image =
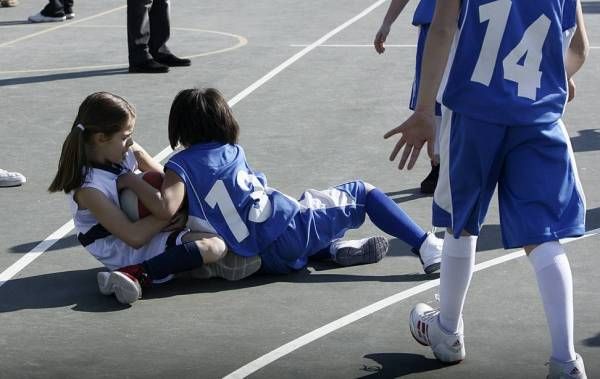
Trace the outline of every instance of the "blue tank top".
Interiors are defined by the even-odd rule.
[[[222,237],[230,248],[240,255],[253,256],[260,253],[284,231],[301,206],[297,201],[267,186],[267,180],[264,174],[253,171],[246,161],[244,150],[238,145],[211,143],[194,145],[173,155],[165,165],[165,168],[174,171],[185,183],[189,216],[206,222]]]
[[[442,99],[443,104],[454,111],[482,121],[513,126],[543,124],[554,122],[561,117],[566,100],[567,88],[565,65],[565,51],[569,42],[568,33],[575,25],[576,0],[513,0],[463,0],[461,6],[458,31],[450,57]]]

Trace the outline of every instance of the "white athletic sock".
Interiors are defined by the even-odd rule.
[[[552,358],[558,361],[567,362],[576,359],[573,341],[573,300],[572,277],[569,262],[562,246],[558,241],[544,243],[536,247],[529,255],[529,259],[535,271],[539,290],[543,303],[552,343]]]
[[[474,267],[477,236],[462,236],[457,240],[449,233],[445,233],[444,242],[442,253],[440,284],[440,324],[447,332],[456,333],[458,330],[467,291],[473,274]]]

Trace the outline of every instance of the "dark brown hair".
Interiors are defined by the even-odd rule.
[[[131,104],[121,97],[107,92],[98,92],[90,95],[83,101],[79,108],[78,113],[63,144],[56,175],[47,191],[54,192],[62,191],[68,193],[82,185],[88,172],[90,163],[86,153],[86,145],[91,144],[93,135],[101,132],[109,138],[127,126],[135,117],[135,109]]]
[[[225,99],[219,91],[213,88],[201,89],[194,88],[182,90],[178,93],[173,101],[169,115],[168,132],[170,145],[173,149],[179,144],[187,147],[197,143],[216,142],[234,144],[238,142],[239,127]]]

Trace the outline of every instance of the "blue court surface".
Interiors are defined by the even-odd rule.
[[[192,58],[192,67],[172,69],[168,74],[131,74],[127,73],[126,6],[122,0],[75,1],[75,19],[53,24],[28,24],[25,19],[42,8],[44,1],[22,0],[16,8],[0,8],[0,168],[25,173],[28,182],[22,187],[0,188],[0,378],[385,378],[409,376],[420,378],[540,378],[546,376],[550,341],[533,271],[521,250],[502,250],[496,199],[493,203],[478,244],[477,265],[464,311],[467,357],[460,365],[444,366],[411,337],[408,327],[408,311],[416,302],[434,303],[439,278],[423,276],[419,262],[404,243],[391,238],[389,255],[377,264],[342,268],[321,262],[306,270],[286,276],[254,276],[235,283],[222,280],[181,280],[145,291],[143,299],[128,307],[98,293],[95,276],[103,267],[82,248],[75,237],[65,196],[46,192],[55,172],[62,143],[84,97],[101,89],[118,94],[133,102],[137,111],[136,141],[162,160],[168,155],[167,118],[171,102],[178,90],[195,86],[219,88],[228,99],[241,127],[241,142],[252,166],[268,175],[270,185],[295,197],[308,188],[322,188],[360,178],[381,188],[424,228],[431,228],[431,197],[420,195],[418,185],[429,171],[429,161],[422,156],[413,171],[400,171],[387,159],[394,143],[383,139],[383,134],[407,117],[417,33],[410,21],[416,2],[411,2],[395,23],[382,56],[371,45],[390,1],[369,0],[307,1],[240,0],[172,1],[171,51]],[[598,120],[600,77],[600,1],[582,1],[592,50],[576,81],[576,99],[567,106],[565,117],[587,199],[587,236],[565,242],[574,277],[576,350],[584,357],[589,378],[600,376],[600,191],[600,128]],[[363,227],[347,234],[350,239],[381,233],[368,220]]]

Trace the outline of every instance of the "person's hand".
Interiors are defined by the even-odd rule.
[[[572,101],[574,99],[576,90],[576,86],[572,77],[568,81],[568,102]]]
[[[377,52],[377,53],[381,54],[385,51],[384,44],[388,35],[390,31],[390,26],[385,24],[382,24],[380,28],[376,34],[374,41],[374,47]]]
[[[128,171],[118,176],[117,181],[117,187],[118,191],[131,187],[131,185],[132,181],[138,179],[137,175],[130,171]]]
[[[399,152],[403,149],[400,161],[397,167],[402,170],[405,166],[408,159],[408,164],[407,169],[409,170],[413,168],[423,146],[427,141],[428,153],[429,157],[433,159],[433,142],[435,126],[434,115],[428,113],[415,111],[408,119],[399,126],[387,132],[383,137],[386,139],[399,133],[402,135],[396,144],[389,158],[391,162],[394,161]]]
[[[172,217],[169,224],[162,229],[163,232],[167,232],[179,230],[185,228],[187,221],[187,213],[183,211],[179,211]]]

